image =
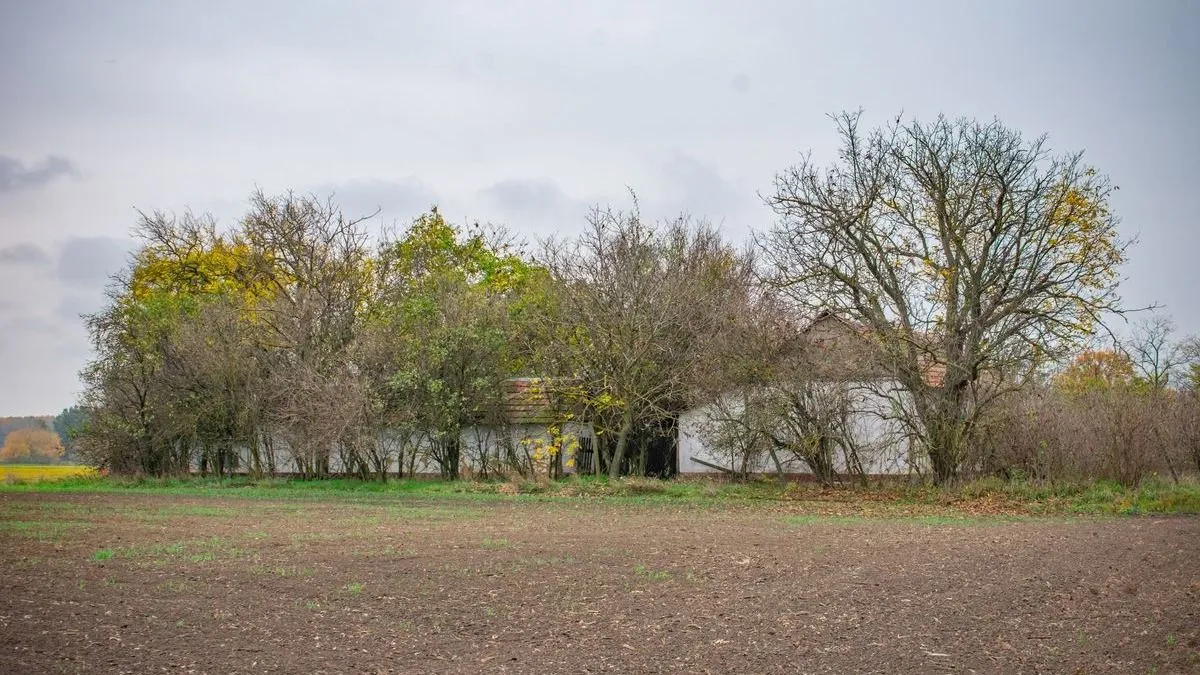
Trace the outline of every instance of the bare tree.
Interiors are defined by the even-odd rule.
[[[1084,163],[1080,154],[1053,156],[1042,137],[1031,141],[1001,124],[939,118],[931,123],[894,123],[866,133],[859,129],[860,114],[846,112],[835,118],[842,143],[837,164],[823,170],[809,157],[778,175],[769,203],[779,217],[776,225],[758,238],[776,286],[808,311],[831,310],[867,326],[911,401],[912,425],[927,451],[937,481],[951,480],[957,473],[979,412],[1035,366],[1061,356],[1100,322],[1103,313],[1120,310],[1116,287],[1127,244],[1118,238],[1116,220],[1106,205],[1112,184]]]
[[[696,345],[718,330],[723,316],[717,308],[749,285],[753,272],[746,260],[722,240],[715,227],[683,217],[658,226],[642,220],[636,207],[630,212],[594,209],[582,236],[575,242],[547,241],[540,262],[551,274],[557,289],[553,308],[543,314],[543,360],[574,375],[572,392],[555,392],[586,405],[600,433],[602,459],[611,477],[619,476],[637,428],[653,428],[657,422],[680,412],[703,351]]]
[[[706,403],[697,430],[707,447],[711,448],[722,462],[714,467],[743,479],[747,478],[768,460],[772,462],[781,481],[785,476],[785,470],[770,436],[777,422],[766,403],[766,392],[762,390],[741,390],[722,392]]]
[[[1177,396],[1167,388],[1174,382],[1178,382],[1188,361],[1189,345],[1187,341],[1177,342],[1172,338],[1175,330],[1173,321],[1165,315],[1155,314],[1139,323],[1130,337],[1121,347],[1127,355],[1139,382],[1144,384],[1148,391],[1147,405],[1151,408],[1149,427],[1154,436],[1158,452],[1175,481],[1180,480],[1180,470],[1170,446],[1181,429],[1168,427],[1187,424],[1187,414],[1177,414],[1176,408],[1195,403],[1190,396]]]
[[[839,470],[862,481],[867,477],[862,456],[864,449],[854,425],[854,416],[868,414],[855,406],[856,391],[849,381],[818,376],[804,365],[794,362],[778,367],[769,382],[750,388],[739,388],[723,392],[705,401],[699,431],[707,446],[715,450],[727,461],[730,472],[744,477],[753,471],[762,470],[769,460],[781,481],[785,479],[787,469],[799,462],[824,486],[838,481]]]
[[[170,419],[180,437],[199,446],[199,469],[203,472],[214,471],[219,475],[241,468],[243,448],[246,452],[244,468],[253,475],[271,472],[270,462],[261,453],[260,438],[264,374],[261,366],[260,353],[247,326],[241,320],[238,308],[222,301],[213,301],[201,307],[194,315],[183,319],[163,346],[162,375],[173,405]]]
[[[1138,377],[1155,392],[1161,392],[1169,386],[1187,361],[1186,344],[1173,341],[1175,327],[1173,321],[1167,316],[1156,314],[1138,324],[1130,338],[1121,346],[1129,358]]]
[[[273,198],[259,192],[251,197],[251,211],[242,221],[242,238],[252,252],[252,267],[247,273],[264,293],[252,303],[253,318],[268,361],[269,397],[265,402],[266,415],[275,430],[274,437],[284,440],[299,470],[304,475],[327,475],[330,471],[331,452],[362,417],[366,388],[349,354],[368,287],[365,238],[361,220],[346,218],[331,200],[289,193]]]

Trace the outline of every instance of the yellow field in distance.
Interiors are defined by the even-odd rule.
[[[34,465],[14,464],[10,465],[0,464],[0,481],[30,481],[53,480],[76,477],[95,475],[96,471],[92,467],[77,465]]]

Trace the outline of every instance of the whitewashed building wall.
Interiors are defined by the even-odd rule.
[[[460,466],[465,469],[479,469],[477,460],[486,451],[491,458],[490,462],[494,465],[494,458],[506,456],[506,444],[511,443],[514,448],[520,448],[522,443],[527,441],[531,447],[535,442],[550,443],[552,439],[547,426],[538,424],[516,424],[501,428],[472,426],[462,429],[460,440]],[[440,470],[436,462],[429,458],[427,451],[432,443],[428,439],[414,440],[419,452],[413,470],[418,474],[438,474]],[[571,439],[594,438],[591,423],[568,422],[560,427],[560,434],[569,446]],[[279,440],[274,445],[276,471],[290,473],[298,470],[285,442]],[[346,471],[335,447],[330,454],[330,471],[335,474]],[[249,449],[243,447],[238,449],[241,459],[235,473],[245,473],[249,464]],[[574,473],[573,454],[563,456],[563,473]],[[400,468],[394,458],[389,467],[389,472],[394,473]],[[193,459],[193,470],[200,470],[199,457]],[[409,463],[406,457],[404,469],[406,475],[409,470]]]
[[[902,400],[904,396],[892,382],[830,384],[830,386],[847,386],[854,410],[850,419],[851,433],[857,444],[864,469],[869,475],[905,475],[914,469],[914,458],[908,436],[893,409],[896,397]],[[712,406],[702,406],[686,411],[679,419],[677,452],[678,470],[681,475],[712,474],[718,471],[702,462],[732,469],[729,453],[710,446],[704,430],[712,410]],[[779,456],[785,472],[792,474],[809,474],[810,470],[799,458]],[[750,470],[756,473],[774,473],[776,469],[770,457],[764,454]],[[845,472],[844,455],[838,451],[835,463],[836,471]],[[726,406],[732,411],[737,411],[738,402],[729,400]]]

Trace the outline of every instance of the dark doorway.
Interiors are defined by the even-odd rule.
[[[671,418],[636,429],[631,440],[629,451],[624,459],[621,474],[626,475],[635,475],[665,479],[673,477],[677,474],[677,419]]]

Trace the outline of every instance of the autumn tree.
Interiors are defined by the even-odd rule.
[[[1089,349],[1080,353],[1059,373],[1055,375],[1052,381],[1056,388],[1069,393],[1078,393],[1129,388],[1135,384],[1134,368],[1131,360],[1124,352],[1114,349]]]
[[[375,264],[375,295],[364,334],[366,344],[373,345],[372,371],[380,406],[378,419],[407,440],[410,453],[423,441],[429,455],[445,477],[457,478],[462,460],[461,440],[465,428],[478,424],[498,429],[504,425],[502,381],[519,373],[524,363],[514,336],[524,295],[538,274],[503,230],[475,225],[465,230],[450,223],[435,209],[415,219],[405,231],[382,242]],[[480,456],[472,458],[484,474],[497,458]]]
[[[0,462],[23,462],[40,463],[55,462],[62,458],[64,449],[57,434],[50,430],[43,427],[29,427],[18,429],[8,434],[0,451]]]
[[[331,200],[291,193],[270,197],[259,192],[251,196],[249,213],[235,226],[222,232],[208,216],[143,213],[137,231],[143,241],[127,269],[111,286],[109,305],[87,320],[98,357],[85,372],[85,403],[91,419],[84,445],[93,461],[119,471],[157,473],[244,468],[255,474],[276,471],[276,449],[284,451],[302,476],[324,476],[335,470],[382,478],[407,449],[411,466],[417,446],[427,448],[449,478],[458,474],[460,432],[469,424],[499,424],[501,381],[526,365],[510,332],[519,325],[527,282],[540,275],[504,238],[478,227],[467,233],[448,224],[436,210],[418,219],[401,236],[386,236],[373,256],[360,219],[347,218]]]
[[[94,462],[118,471],[162,473],[188,471],[197,441],[198,394],[178,378],[185,368],[174,345],[184,327],[204,324],[200,315],[210,303],[241,297],[249,263],[245,250],[217,230],[213,219],[186,212],[182,217],[156,212],[140,214],[136,233],[143,242],[127,268],[109,287],[109,306],[85,318],[97,357],[84,371],[85,392],[83,400],[90,422],[80,440],[80,450]],[[220,435],[225,438],[232,432],[226,428]]]
[[[362,218],[345,216],[332,199],[294,193],[270,196],[259,191],[251,196],[249,211],[240,224],[238,239],[245,244],[251,264],[246,273],[261,290],[251,304],[250,318],[261,346],[266,375],[262,401],[264,423],[269,425],[271,442],[281,440],[302,476],[328,476],[336,448],[357,430],[369,410],[366,383],[352,359],[352,347],[370,291],[370,258]]]
[[[1066,356],[1096,327],[1105,313],[1119,310],[1118,271],[1127,251],[1108,203],[1112,183],[1084,162],[1081,153],[1054,155],[1042,137],[1029,140],[1001,123],[939,118],[931,122],[896,122],[864,132],[857,112],[835,117],[841,144],[838,162],[823,169],[809,156],[778,175],[769,202],[779,219],[758,241],[771,270],[771,281],[811,315],[827,309],[869,328],[904,391],[911,429],[923,444],[938,483],[956,477],[980,413],[1031,369]]]
[[[361,416],[361,388],[347,355],[365,297],[369,265],[359,221],[345,218],[330,201],[291,193],[274,198],[255,192],[246,218],[230,231],[220,231],[211,217],[186,213],[181,217],[159,212],[141,215],[136,232],[143,242],[126,269],[109,288],[109,305],[86,319],[97,357],[86,369],[84,402],[91,420],[80,447],[95,462],[118,471],[161,473],[188,471],[195,464],[221,472],[236,467],[245,450],[252,472],[274,472],[274,443],[280,439],[306,475],[329,473],[328,455]]]
[[[684,217],[658,225],[643,220],[636,207],[629,212],[595,208],[582,235],[574,241],[548,241],[538,260],[549,271],[555,287],[554,311],[543,315],[543,361],[560,369],[554,375],[569,376],[575,390],[558,393],[587,408],[600,436],[600,458],[612,478],[621,474],[635,433],[679,412],[685,404],[688,390],[702,361],[700,343],[719,330],[727,300],[745,291],[752,278],[752,267],[743,256],[722,240],[716,228]]]
[[[1054,383],[1060,388],[1068,391],[1103,390],[1136,386],[1154,394],[1160,394],[1173,386],[1187,384],[1191,365],[1195,360],[1193,338],[1174,340],[1175,327],[1173,321],[1165,315],[1156,314],[1134,324],[1133,330],[1125,339],[1115,341],[1113,348],[1084,350],[1071,359],[1064,369],[1054,376]]]

